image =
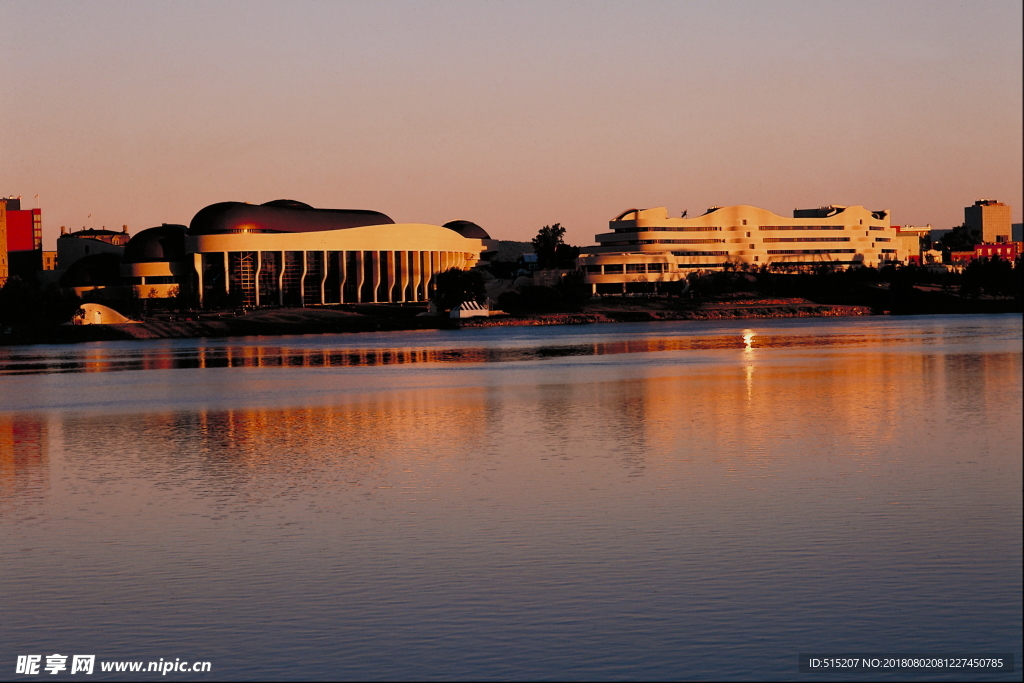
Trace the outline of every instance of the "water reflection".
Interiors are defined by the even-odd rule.
[[[642,353],[683,352],[741,349],[749,353],[756,349],[863,347],[927,342],[931,334],[895,335],[891,333],[803,334],[782,334],[746,329],[739,333],[644,338],[565,344],[535,344],[518,347],[501,346],[500,336],[494,339],[497,345],[447,348],[423,347],[345,348],[294,347],[274,344],[211,344],[200,340],[187,345],[164,342],[139,343],[128,348],[115,345],[82,345],[39,351],[30,347],[0,349],[0,375],[9,375],[183,369],[289,367],[360,367],[436,363],[501,363],[571,357]]]
[[[742,349],[741,363],[694,368],[636,368],[631,378],[513,385],[496,384],[447,390],[441,385],[353,395],[340,404],[159,411],[128,415],[65,413],[58,421],[64,439],[101,460],[119,454],[146,469],[183,468],[204,481],[241,484],[254,472],[287,474],[324,466],[346,470],[357,478],[378,471],[409,452],[427,452],[442,461],[451,450],[489,452],[515,440],[525,452],[540,451],[545,458],[567,461],[599,453],[616,461],[632,476],[641,476],[652,462],[679,459],[714,463],[733,471],[824,451],[866,458],[905,437],[905,414],[947,401],[955,408],[951,420],[964,421],[992,411],[991,397],[1001,396],[1019,380],[1019,354],[901,354],[861,352],[794,365],[757,364],[764,347]],[[0,413],[0,482],[12,495],[45,481],[47,424],[38,414]],[[911,383],[898,392],[892,388],[893,381]],[[245,358],[259,358],[260,347],[254,347]],[[779,451],[780,440],[790,445]]]
[[[49,487],[48,428],[45,416],[0,413],[0,517],[14,507],[41,500]]]
[[[453,356],[449,339],[370,350],[341,348],[331,336],[294,344],[156,345],[149,359],[132,346],[38,352],[47,364],[63,353],[84,366],[61,376],[0,378],[11,397],[46,409],[0,412],[0,525],[2,565],[0,639],[22,652],[78,651],[165,658],[168,646],[214,659],[228,678],[289,678],[301,660],[306,678],[415,678],[427,670],[443,678],[600,678],[649,679],[792,678],[800,648],[929,651],[1013,649],[1020,641],[1020,323],[1015,319],[966,345],[947,341],[910,350],[905,340],[923,338],[912,322],[817,345],[760,325],[696,338],[593,339],[585,344],[569,333],[489,350],[482,342]],[[408,365],[399,371],[203,372],[213,357],[248,368],[331,367],[333,355],[376,365]],[[196,359],[195,369],[145,375],[85,375],[131,355],[154,368],[173,369],[176,355]],[[147,401],[97,402],[96,391],[124,392],[144,381],[158,385]],[[515,352],[530,361],[514,367],[490,364]],[[985,351],[988,340],[1003,332],[1017,338]],[[648,352],[684,349],[699,362]],[[612,362],[585,359],[605,352],[623,354]],[[174,382],[191,392],[161,391]],[[452,367],[472,357],[479,367]]]

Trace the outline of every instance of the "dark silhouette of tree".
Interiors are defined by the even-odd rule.
[[[965,223],[954,228],[941,239],[941,243],[943,251],[972,251],[977,244],[981,243],[981,236],[979,231],[970,229]]]
[[[558,222],[550,226],[546,225],[539,230],[537,236],[532,239],[534,251],[537,255],[539,265],[542,269],[561,268],[572,268],[579,253],[579,248],[568,245],[563,242],[565,230]]]
[[[19,277],[13,275],[0,290],[0,325],[55,325],[69,321],[80,303],[74,294],[53,285],[42,287],[34,280],[23,280]]]
[[[1020,278],[1015,276],[1014,271],[1020,268],[1019,259],[1017,265],[994,256],[990,258],[974,259],[968,263],[964,270],[961,285],[961,294],[974,298],[983,292],[991,296],[1016,296],[1019,291],[1016,285]]]
[[[432,299],[439,310],[450,310],[462,303],[471,300],[483,304],[486,300],[486,291],[483,275],[477,271],[468,271],[452,268],[436,276],[435,283],[435,288]]]

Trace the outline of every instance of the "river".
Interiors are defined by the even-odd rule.
[[[167,680],[280,679],[843,679],[866,674],[798,674],[799,653],[1013,654],[1015,672],[929,669],[926,679],[1021,680],[1022,596],[1022,326],[1019,314],[659,323],[0,347],[0,679],[14,679],[17,656],[95,654],[95,679],[123,680],[129,675],[100,671],[101,661],[208,661],[210,673],[170,672]],[[872,679],[905,679],[907,671],[872,674]]]

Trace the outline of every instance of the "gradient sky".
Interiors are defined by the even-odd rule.
[[[165,222],[187,224],[199,209],[214,202],[295,199],[323,208],[374,208],[401,222],[476,221],[498,239],[530,239],[542,225],[561,221],[571,244],[588,244],[625,208],[661,206],[695,215],[711,205],[750,204],[780,213],[832,203],[892,209],[892,223],[950,227],[963,221],[963,207],[984,196],[1012,204],[1014,221],[1022,221],[1022,10],[1020,1],[836,1],[515,2],[49,2],[0,0],[0,62],[5,78],[0,110],[0,195],[21,195],[27,207],[40,195],[46,248],[51,248],[61,225],[142,229]]]

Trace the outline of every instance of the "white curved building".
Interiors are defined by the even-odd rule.
[[[659,283],[682,279],[690,272],[725,268],[745,265],[783,270],[828,264],[840,267],[882,265],[907,259],[894,228],[890,226],[888,210],[870,211],[861,206],[830,206],[806,210],[795,210],[792,219],[753,206],[739,205],[727,207],[712,207],[703,215],[693,218],[670,218],[666,208],[629,209],[609,222],[611,232],[595,235],[597,245],[582,248],[578,263],[595,294],[609,294],[649,291]]]
[[[454,221],[444,226],[412,223],[398,224],[382,213],[372,211],[316,209],[292,200],[280,200],[261,205],[226,202],[206,207],[193,218],[183,241],[194,272],[192,287],[204,304],[232,300],[242,305],[255,306],[267,305],[298,306],[315,304],[420,302],[430,300],[434,276],[451,268],[468,269],[477,263],[489,237],[478,225],[465,221]]]

